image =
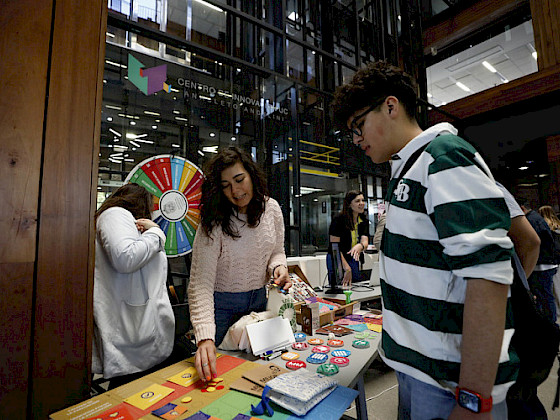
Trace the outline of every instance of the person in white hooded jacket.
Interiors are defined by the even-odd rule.
[[[157,224],[150,219],[153,206],[152,195],[138,184],[130,183],[119,188],[105,201],[95,215],[96,235],[96,248],[94,286],[94,333],[92,363],[93,373],[101,374],[106,379],[112,379],[108,387],[113,388],[142,376],[168,358],[172,352],[174,339],[174,316],[166,288],[167,264],[164,248],[166,237]]]

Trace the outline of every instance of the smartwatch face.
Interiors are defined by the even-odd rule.
[[[465,390],[459,390],[458,402],[460,406],[469,410],[476,413],[480,412],[480,400],[478,396],[472,393]]]

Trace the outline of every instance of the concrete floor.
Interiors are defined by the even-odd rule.
[[[368,413],[369,420],[396,420],[398,414],[397,410],[398,398],[398,387],[396,377],[393,370],[387,367],[380,361],[376,360],[368,370],[364,376]],[[549,420],[560,420],[560,407],[553,411],[552,408],[555,396],[558,377],[558,361],[557,358],[548,378],[538,389],[538,394],[541,401],[547,410]],[[345,418],[356,418],[357,414],[354,405],[345,412]]]

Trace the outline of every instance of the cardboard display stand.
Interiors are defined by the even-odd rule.
[[[320,326],[330,324],[339,319],[351,314],[360,309],[360,302],[351,302],[347,305],[345,300],[335,299],[327,299],[332,302],[339,304],[340,308],[320,314],[319,317]],[[292,265],[288,267],[289,273],[293,273],[302,279],[305,283],[310,284],[306,277],[298,265]],[[302,307],[306,302],[297,302],[293,305],[296,311],[296,320],[298,324],[303,325]]]

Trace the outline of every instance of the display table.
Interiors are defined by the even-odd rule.
[[[378,348],[381,338],[381,333],[377,333],[377,337],[369,339],[370,347],[365,349],[360,349],[352,347],[352,342],[356,339],[354,334],[336,338],[344,341],[344,346],[339,348],[349,350],[352,352],[349,358],[350,362],[348,366],[341,367],[339,373],[334,376],[340,385],[355,389],[359,392],[356,402],[357,415],[359,420],[368,418],[363,375],[370,365],[378,355]],[[245,352],[241,352],[219,351],[223,354],[234,355],[241,358],[263,364],[270,363]],[[303,351],[293,351],[300,354],[299,360],[306,361],[307,357],[312,354],[311,350],[314,346],[310,344],[308,349]],[[286,367],[286,362],[279,357],[270,361],[282,367]],[[314,365],[306,362],[308,370],[315,371],[318,365]],[[320,338],[327,342],[327,336],[323,335],[315,335],[314,338]],[[331,350],[338,349],[333,347]]]
[[[354,302],[362,302],[369,301],[381,298],[381,286],[376,286],[371,288],[364,287],[362,286],[366,286],[370,283],[366,281],[366,282],[355,283],[351,286],[357,290],[352,290],[351,300]],[[326,294],[324,290],[323,292],[318,292],[318,296],[327,299],[336,299],[345,300],[346,296],[343,294]]]
[[[252,369],[259,364],[274,363],[285,368],[286,362],[280,358],[267,362],[240,351],[234,352],[218,351],[222,354],[217,361],[218,376],[224,379],[212,393],[203,391],[200,380],[187,386],[182,386],[169,380],[174,376],[180,376],[193,365],[193,358],[179,362],[124,385],[89,399],[59,412],[51,414],[50,419],[57,420],[112,419],[159,419],[150,412],[168,403],[188,406],[188,411],[176,418],[185,419],[199,411],[209,410],[211,415],[224,420],[231,419],[238,413],[243,413],[250,409],[250,405],[258,403],[258,398],[229,389],[228,385],[241,377],[244,372]],[[339,373],[334,376],[340,385],[355,389],[359,392],[356,400],[358,419],[367,419],[367,413],[363,377],[364,373],[376,356],[380,336],[369,339],[370,347],[365,349],[358,349],[351,346],[355,336],[352,334],[339,338],[345,342],[343,348],[351,351],[349,366],[341,367]],[[137,407],[123,401],[134,396],[143,397],[155,386],[159,390],[166,390],[170,393],[149,406]],[[312,346],[308,350],[300,351],[300,359],[305,361],[310,354]],[[314,372],[318,365],[307,363],[307,369]],[[192,397],[192,402],[182,404],[182,399],[188,396]],[[326,344],[327,336],[316,336],[324,339]],[[283,419],[292,417],[283,415]]]

